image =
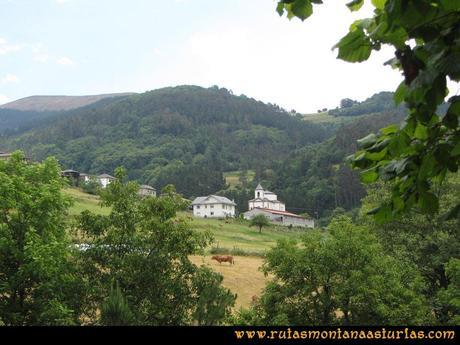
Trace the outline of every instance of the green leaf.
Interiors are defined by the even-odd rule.
[[[302,20],[302,21],[308,18],[313,12],[312,3],[308,0],[296,0],[292,5],[292,10],[293,14]]]
[[[360,9],[363,5],[364,4],[364,0],[354,0],[350,2],[345,5],[352,11],[356,11]]]
[[[350,62],[361,62],[367,60],[371,54],[372,48],[370,40],[361,29],[356,29],[351,31],[338,42],[334,47],[339,49],[338,58]]]
[[[370,215],[373,215],[376,222],[380,224],[381,224],[388,221],[392,219],[391,207],[388,205],[384,205],[382,206],[374,209],[367,213]]]
[[[418,173],[419,179],[423,179],[431,175],[437,163],[436,159],[435,159],[433,154],[429,154],[429,155],[424,156]]]
[[[379,152],[366,152],[365,157],[370,160],[375,161],[380,161],[385,157],[387,153],[387,149],[386,148]]]
[[[385,135],[393,134],[397,132],[398,132],[399,129],[397,125],[393,124],[391,125],[390,125],[381,129],[380,130],[381,133]]]
[[[460,115],[460,100],[457,100],[450,104],[450,105],[444,118],[442,122],[448,127],[454,129],[458,127],[458,123],[459,123],[458,119]]]
[[[387,0],[373,0],[371,1],[374,6],[378,9],[382,10],[384,8],[386,1]]]
[[[404,81],[402,82],[401,82],[394,94],[394,98],[396,105],[398,105],[402,102],[403,102],[408,91],[408,88]]]
[[[418,123],[414,133],[414,137],[421,140],[426,140],[428,137],[428,131],[427,127],[419,123]]]
[[[281,2],[280,1],[277,5],[276,11],[277,11],[280,16],[282,16],[284,14],[285,4]]]
[[[386,139],[379,141],[371,147],[367,149],[368,152],[372,152],[372,153],[376,152],[380,152],[390,144],[391,140],[390,138],[387,138],[383,137]]]
[[[432,214],[436,213],[439,209],[439,201],[437,197],[437,196],[430,192],[424,192],[420,194],[419,199],[419,205],[422,211],[427,213]]]
[[[363,183],[370,183],[375,182],[378,178],[378,174],[375,170],[374,168],[366,170],[365,170],[361,172],[360,176]]]
[[[460,155],[460,142],[458,143],[457,143],[453,150],[452,149],[451,155],[454,156]]]
[[[357,141],[358,144],[360,148],[365,149],[373,145],[374,145],[377,140],[377,137],[373,132],[365,137],[358,140]]]
[[[459,11],[460,9],[460,1],[456,0],[440,0],[440,5],[446,10],[450,10]]]

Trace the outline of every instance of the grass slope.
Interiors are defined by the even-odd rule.
[[[284,239],[297,239],[304,230],[290,230],[286,227],[279,227],[271,226],[262,229],[262,233],[259,233],[257,228],[253,227],[249,227],[249,222],[236,219],[230,219],[226,220],[197,218],[193,218],[191,215],[187,214],[192,228],[198,231],[210,231],[215,239],[213,247],[232,249],[240,249],[250,254],[261,255],[276,244],[277,240]],[[186,215],[183,212],[182,216]]]
[[[263,258],[239,256],[234,256],[235,264],[223,263],[221,264],[211,259],[211,256],[192,256],[190,258],[192,262],[198,266],[204,265],[223,275],[224,278],[222,284],[233,292],[237,294],[237,297],[234,309],[238,309],[241,307],[249,307],[253,296],[259,296],[270,277],[265,277],[262,271],[259,269],[263,262]]]
[[[236,186],[241,186],[241,182],[239,180],[241,172],[242,171],[234,171],[230,172],[224,172],[224,176],[226,184],[231,188],[238,187]],[[248,182],[252,182],[255,177],[255,171],[249,169],[246,173],[246,177]]]
[[[213,247],[226,248],[230,250],[237,248],[253,256],[234,256],[236,264],[232,265],[225,263],[220,264],[212,260],[209,252],[212,248],[208,248],[207,255],[202,256],[196,255],[190,257],[191,261],[197,265],[207,265],[224,276],[223,285],[238,295],[234,310],[243,307],[249,307],[253,296],[259,296],[270,277],[265,277],[260,268],[263,262],[261,255],[276,244],[278,239],[296,239],[306,230],[290,230],[285,227],[278,227],[272,226],[262,229],[262,233],[258,233],[258,229],[249,227],[249,222],[236,219],[225,220],[193,218],[189,212],[180,212],[179,217],[186,218],[190,223],[191,227],[197,231],[210,231],[215,239]],[[99,206],[99,197],[85,193],[76,188],[65,188],[64,193],[74,199],[74,204],[71,208],[69,214],[76,215],[83,211],[88,210],[97,214],[108,214],[111,209]]]
[[[87,210],[96,214],[109,215],[110,209],[106,207],[101,207],[99,203],[100,202],[99,197],[94,195],[88,194],[76,188],[64,188],[64,193],[69,196],[74,200],[74,203],[69,210],[69,214],[73,216],[81,213],[82,211]]]

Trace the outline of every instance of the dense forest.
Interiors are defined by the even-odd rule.
[[[107,101],[45,119],[43,124],[32,130],[3,137],[3,141],[8,149],[22,149],[33,159],[40,160],[49,155],[56,156],[63,166],[90,173],[112,172],[118,166],[126,166],[130,178],[154,185],[158,188],[168,183],[174,183],[179,191],[188,197],[213,192],[225,188],[221,172],[244,169],[252,169],[260,172],[275,161],[280,160],[294,150],[310,143],[321,142],[332,134],[320,125],[307,122],[275,105],[262,103],[244,96],[235,96],[227,89],[215,87],[207,89],[191,85],[157,90],[140,95],[135,95],[119,100]]]
[[[112,173],[117,166],[126,166],[129,178],[152,185],[159,189],[168,184],[174,184],[179,192],[188,198],[213,193],[219,193],[236,200],[239,212],[246,212],[248,199],[252,198],[254,185],[260,181],[276,193],[292,212],[327,218],[336,210],[348,211],[356,208],[365,193],[356,173],[351,171],[344,162],[344,158],[356,150],[356,140],[377,129],[402,120],[405,110],[394,106],[390,99],[391,93],[384,92],[377,94],[362,102],[356,102],[350,107],[347,100],[342,100],[339,112],[359,109],[359,117],[340,126],[305,120],[299,113],[288,112],[274,104],[265,104],[243,95],[235,97],[229,89],[215,87],[180,86],[155,90],[150,92],[105,100],[72,111],[37,114],[16,118],[15,126],[4,132],[0,144],[9,150],[22,149],[33,159],[40,160],[50,155],[55,156],[63,166],[94,174]],[[223,177],[223,172],[255,170],[255,179],[229,189]],[[363,110],[371,113],[363,116]]]

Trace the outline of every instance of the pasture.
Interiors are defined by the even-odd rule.
[[[178,217],[185,218],[193,229],[200,232],[209,231],[213,236],[214,242],[206,251],[205,256],[195,255],[190,257],[191,261],[197,265],[207,265],[224,276],[223,285],[237,295],[235,309],[249,306],[253,296],[259,296],[269,277],[265,277],[259,269],[263,262],[263,254],[275,245],[278,239],[297,239],[306,230],[291,229],[279,226],[270,226],[262,229],[262,233],[259,233],[257,228],[249,226],[249,222],[239,219],[211,219],[193,218],[190,212],[179,212]],[[108,214],[111,209],[99,206],[99,200],[97,196],[87,194],[75,188],[67,188],[63,191],[74,199],[74,203],[70,210],[69,215],[74,216],[85,210],[100,214]],[[210,259],[212,250],[216,248],[222,250],[236,251],[244,255],[234,255],[235,264],[221,263]],[[80,242],[81,238],[74,238]]]
[[[216,260],[211,260],[211,256],[192,256],[190,258],[192,262],[198,266],[204,265],[209,267],[215,271],[220,273],[224,278],[222,284],[233,292],[237,294],[237,297],[234,309],[236,310],[242,307],[246,307],[250,306],[253,296],[259,296],[269,278],[264,276],[263,272],[259,270],[259,269],[263,262],[263,259],[258,257],[234,256],[235,264],[223,263],[219,264]]]
[[[232,188],[236,187],[241,185],[240,179],[241,171],[233,171],[231,172],[224,172],[224,176],[226,184]],[[248,170],[245,176],[248,182],[254,181],[253,180],[255,176],[255,171],[251,170]]]

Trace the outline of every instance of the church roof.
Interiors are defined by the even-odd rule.
[[[267,198],[257,198],[249,200],[249,202],[252,202],[261,201],[275,203],[282,203],[281,201],[277,200],[271,200]]]
[[[259,189],[263,190],[263,188],[260,183],[259,183],[256,188],[256,190],[261,190]]]

